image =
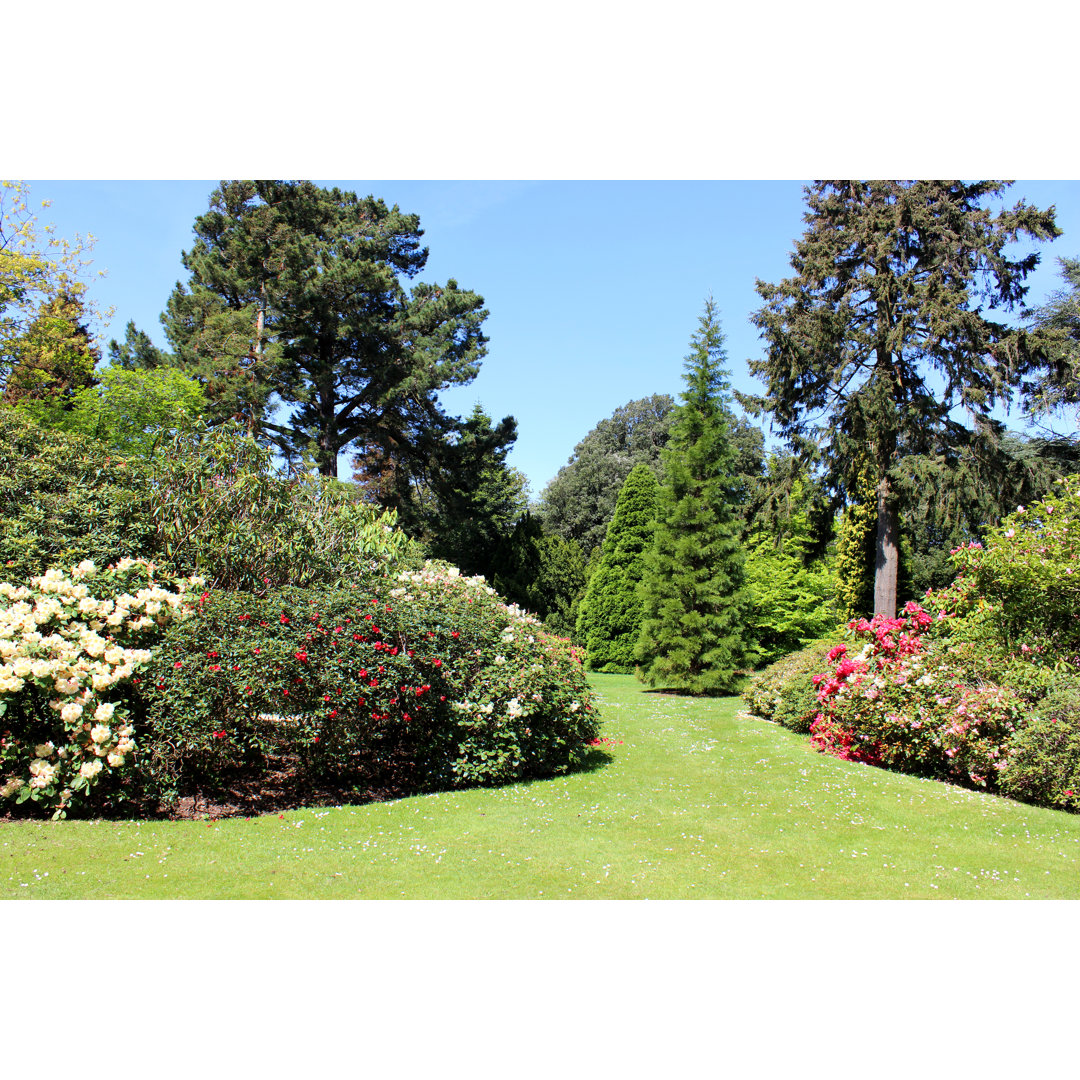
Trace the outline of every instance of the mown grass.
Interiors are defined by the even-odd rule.
[[[812,752],[806,738],[740,712],[739,699],[698,700],[645,692],[631,676],[595,676],[609,748],[607,762],[572,776],[502,788],[435,794],[385,803],[208,822],[24,822],[0,825],[0,898],[67,899],[179,898],[676,899],[699,898],[782,899],[1057,899],[1079,897],[1080,818],[829,758]]]

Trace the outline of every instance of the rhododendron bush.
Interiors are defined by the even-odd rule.
[[[848,624],[855,638],[854,645],[839,644],[829,655],[831,670],[815,677],[821,711],[810,726],[813,746],[838,757],[992,789],[998,787],[998,775],[1006,765],[1005,743],[1022,721],[1026,703],[1009,688],[987,683],[973,686],[964,665],[946,647],[925,639],[933,619],[921,606],[910,602],[898,619],[875,616],[872,621],[861,619]]]
[[[150,751],[145,757],[146,776],[163,798],[221,784],[232,770],[264,770],[271,759],[296,758],[296,767],[311,778],[391,777],[400,791],[506,781],[565,772],[579,760],[599,728],[580,653],[567,642],[544,633],[536,619],[502,602],[482,578],[464,578],[451,568],[430,564],[421,569],[338,588],[283,589],[264,597],[242,592],[212,591],[201,602],[196,616],[171,630],[156,653],[142,686]]]
[[[191,588],[203,584],[200,578],[184,579],[168,589],[155,581],[153,565],[143,560],[125,559],[101,572],[89,559],[68,573],[53,568],[23,587],[0,582],[0,801],[35,802],[61,817],[114,776],[131,769],[137,743],[129,705],[133,676],[152,659],[149,647],[165,627],[188,614],[192,604]]]

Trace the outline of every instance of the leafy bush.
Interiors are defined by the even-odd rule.
[[[92,439],[42,428],[12,408],[0,406],[0,562],[5,580],[25,584],[50,568],[72,566],[87,559],[102,567],[114,562],[121,553],[154,556],[157,528],[150,505],[151,491],[144,466],[137,460],[109,453]]]
[[[1020,507],[987,535],[986,542],[965,544],[952,552],[958,575],[950,588],[928,596],[928,604],[941,613],[954,640],[972,642],[997,654],[1044,666],[1080,670],[1080,621],[1075,616],[1080,607],[1080,476],[1059,479],[1057,494],[1033,506]]]
[[[195,570],[207,577],[212,587],[260,592],[287,585],[326,585],[353,578],[363,570],[407,560],[418,561],[418,550],[395,526],[397,517],[356,500],[349,486],[304,473],[286,480],[275,473],[271,451],[228,424],[213,429],[200,424],[177,436],[151,459],[149,473],[153,488],[152,513],[157,526],[156,545],[163,559],[173,566]]]
[[[70,809],[108,792],[130,767],[136,749],[129,697],[133,675],[151,659],[150,645],[164,627],[190,613],[189,587],[200,585],[200,578],[177,583],[177,591],[162,588],[154,579],[152,566],[142,561],[122,560],[116,567],[99,573],[90,561],[75,567],[69,577],[57,568],[31,580],[31,588],[0,582],[0,763],[3,773],[0,798],[20,805],[28,800],[54,810],[60,818]]]
[[[453,568],[430,565],[392,578],[372,578],[355,587],[284,589],[264,597],[242,592],[211,592],[201,603],[196,617],[170,630],[141,684],[146,711],[143,741],[146,781],[156,796],[167,799],[188,786],[214,785],[239,766],[262,768],[273,755],[294,754],[306,776],[346,778],[380,772],[412,790],[501,782],[568,771],[599,732],[579,653],[566,642],[546,635],[534,618],[502,603],[480,578],[462,578]]]
[[[1035,716],[1011,737],[1005,748],[1006,764],[1000,775],[1000,785],[1003,793],[1026,802],[1072,810],[1080,809],[1080,688],[1074,684],[1057,687],[1039,703]]]
[[[90,560],[103,567],[122,555],[152,559],[164,574],[202,574],[216,587],[261,591],[281,585],[332,584],[370,567],[420,564],[418,550],[395,526],[396,519],[354,499],[350,486],[307,475],[285,480],[274,472],[272,453],[229,424],[211,430],[200,424],[169,439],[150,457],[120,455],[85,437],[42,428],[11,408],[0,408],[0,557],[9,580],[25,583],[49,568]]]
[[[754,714],[773,720],[803,735],[809,732],[811,723],[819,711],[818,688],[812,679],[826,666],[828,653],[840,640],[839,634],[823,638],[775,662],[753,676],[741,696]]]

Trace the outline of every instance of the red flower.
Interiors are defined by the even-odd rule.
[[[221,666],[216,664],[210,666],[209,670],[217,672],[221,670]]]
[[[442,662],[440,658],[435,658],[432,662],[435,667],[441,667]]]
[[[454,638],[458,638],[459,636],[459,632],[455,630],[451,632],[451,637]]]
[[[214,737],[218,739],[224,739],[226,736],[226,731],[224,730],[214,732]]]
[[[335,709],[329,713],[329,717],[332,718],[336,717],[338,715],[338,711]]]
[[[280,616],[280,623],[283,625],[287,625],[290,620],[284,614]]]
[[[296,659],[302,663],[306,663],[308,658],[306,651],[300,650],[294,654]]]
[[[261,648],[256,647],[253,651],[257,655],[261,653]]]

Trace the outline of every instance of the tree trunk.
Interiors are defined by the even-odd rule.
[[[885,475],[877,486],[877,534],[875,576],[874,613],[883,615],[889,619],[895,618],[897,602],[897,583],[899,563],[899,528],[897,503],[892,496],[889,480]]]

